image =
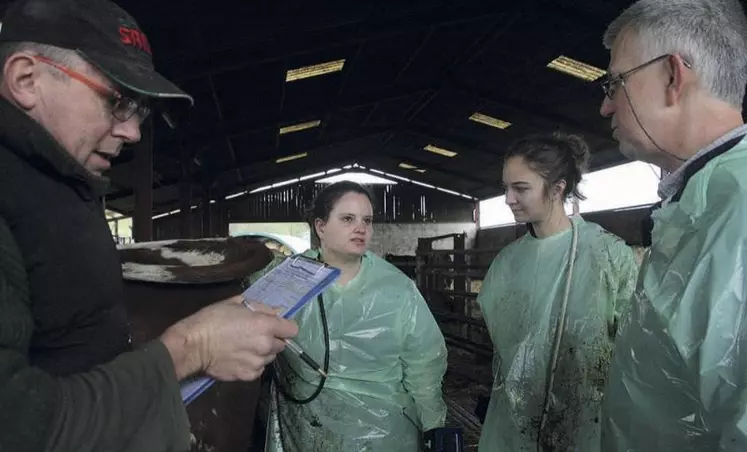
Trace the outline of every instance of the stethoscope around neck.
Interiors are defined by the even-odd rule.
[[[562,342],[567,320],[567,311],[573,274],[578,246],[578,227],[575,221],[571,217],[572,238],[570,251],[567,268],[565,288],[559,314],[557,319],[551,358],[545,390],[539,428],[537,434],[537,451],[541,452],[543,449],[541,444],[542,434],[546,426],[551,402],[551,395],[553,388],[558,362],[560,347]]]

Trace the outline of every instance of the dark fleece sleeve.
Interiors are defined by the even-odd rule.
[[[189,422],[181,399],[171,358],[165,346],[159,341],[151,342],[141,349],[126,353],[85,373],[57,378],[29,365],[27,348],[35,325],[30,309],[28,285],[21,255],[5,222],[0,219],[0,452],[44,452],[188,451],[190,440]]]

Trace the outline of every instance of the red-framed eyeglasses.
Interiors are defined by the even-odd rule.
[[[106,99],[110,104],[111,112],[115,119],[123,122],[127,121],[136,114],[140,123],[144,121],[150,113],[150,107],[129,97],[123,95],[119,92],[100,83],[93,80],[79,72],[64,66],[46,57],[39,55],[34,55],[33,58],[54,68],[64,73],[70,77],[82,83]]]

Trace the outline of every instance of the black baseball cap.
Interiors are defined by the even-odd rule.
[[[194,102],[192,97],[155,71],[152,59],[152,51],[148,38],[129,14],[110,0],[19,0],[8,6],[0,30],[0,42],[33,42],[73,50],[117,84],[136,93],[172,104],[177,103],[192,106]]]

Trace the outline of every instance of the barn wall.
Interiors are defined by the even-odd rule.
[[[396,238],[396,244],[380,245],[381,250],[409,248],[402,242],[410,242],[409,238],[419,233],[437,235],[443,230],[463,232],[463,226],[436,226],[442,223],[457,224],[474,224],[475,202],[464,198],[409,184],[375,185],[369,187],[374,196],[374,220],[382,234],[400,233],[402,238]],[[324,185],[311,182],[291,185],[225,201],[222,209],[216,204],[210,204],[210,216],[211,230],[207,232],[201,208],[193,209],[191,217],[192,237],[217,236],[227,236],[229,222],[289,222],[304,221],[305,212]],[[154,240],[181,238],[181,231],[179,213],[154,220]],[[390,232],[383,224],[413,225],[392,227]]]
[[[397,185],[374,185],[369,187],[374,197],[374,221],[378,223],[432,223],[473,221],[475,205],[474,201],[422,187],[404,184]],[[303,221],[306,210],[311,206],[314,199],[326,185],[313,183],[286,186],[274,191],[269,191],[230,200],[226,204],[232,222],[248,222],[257,221],[270,222]]]
[[[477,230],[476,224],[471,222],[463,223],[422,223],[418,224],[408,223],[387,223],[374,225],[374,234],[370,249],[382,257],[388,254],[414,256],[417,245],[417,239],[423,237],[432,237],[445,235],[453,233],[467,233],[467,247],[472,247],[476,238]],[[434,244],[434,249],[453,248],[453,241],[445,240]]]
[[[617,235],[623,239],[630,245],[638,245],[642,243],[641,230],[641,223],[647,214],[648,207],[605,211],[581,214],[586,221],[596,223],[612,233]],[[527,228],[523,225],[484,229],[480,229],[477,233],[476,245],[481,248],[501,248],[525,233]]]

